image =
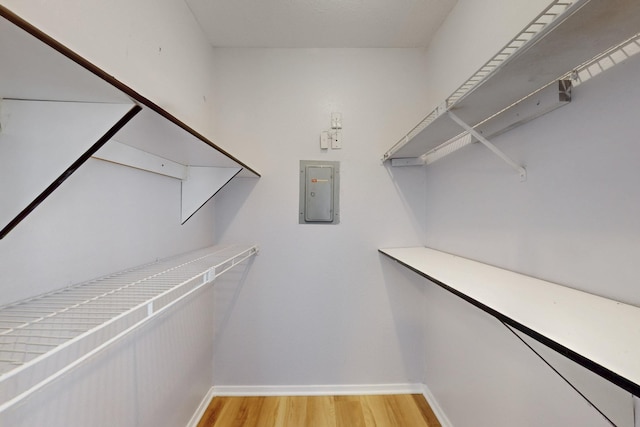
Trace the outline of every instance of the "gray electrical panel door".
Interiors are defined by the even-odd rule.
[[[338,180],[339,166],[338,162],[301,161],[300,170],[301,175],[300,184],[300,223],[338,223]]]
[[[333,220],[333,184],[334,170],[333,166],[307,166],[306,169],[305,221],[318,221],[329,222]]]

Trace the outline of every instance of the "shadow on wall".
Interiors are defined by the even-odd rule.
[[[424,243],[426,235],[425,232],[424,220],[426,213],[425,188],[426,171],[424,166],[396,167],[392,167],[390,162],[386,162],[384,166],[395,187],[400,197],[404,209],[408,214],[407,216],[410,220],[413,229],[417,231],[420,241]]]
[[[426,294],[425,280],[386,256],[379,253],[380,266],[388,297],[390,309],[393,320],[398,342],[397,348],[402,352],[403,368],[409,383],[425,383],[425,369],[424,365],[426,346],[425,322]]]
[[[247,279],[247,277],[256,256],[254,256],[218,278],[214,283],[214,325],[213,352],[214,358],[223,339],[226,330],[242,289]]]
[[[241,213],[241,209],[258,183],[258,179],[254,178],[246,178],[236,177],[219,191],[214,198],[215,207],[214,224],[215,241],[218,242],[224,237],[237,213]],[[245,214],[252,214],[252,212],[245,212]]]

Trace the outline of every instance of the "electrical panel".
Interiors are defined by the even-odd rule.
[[[300,161],[300,187],[299,220],[299,224],[339,224],[339,162],[325,161]]]

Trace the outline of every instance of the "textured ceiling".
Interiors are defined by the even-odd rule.
[[[185,0],[214,47],[332,47],[336,48],[379,47],[424,47],[458,0]]]

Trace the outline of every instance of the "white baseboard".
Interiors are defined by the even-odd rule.
[[[421,384],[422,389],[421,392],[429,404],[440,423],[442,427],[453,427],[453,425],[446,415],[429,389],[426,384]]]
[[[414,393],[423,394],[423,384],[410,384],[405,384],[338,385],[310,385],[288,386],[213,386],[214,396],[310,396],[333,395],[401,394]]]
[[[362,395],[385,394],[422,394],[428,402],[442,427],[454,427],[426,385],[418,383],[414,384],[407,383],[405,384],[387,384],[353,385],[279,386],[215,386],[210,389],[202,401],[186,427],[196,427],[212,399],[217,396],[310,396],[333,395]]]
[[[214,396],[214,389],[212,386],[202,400],[196,411],[191,418],[188,423],[186,427],[196,427],[206,411],[210,403]]]

